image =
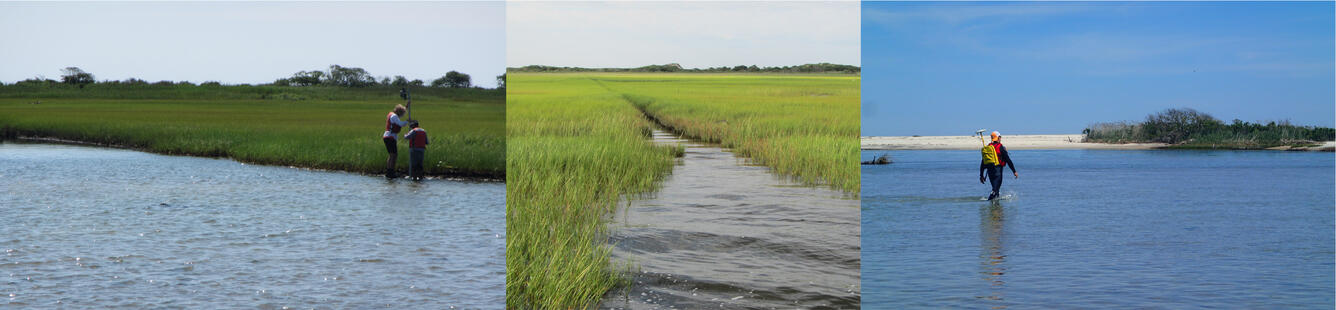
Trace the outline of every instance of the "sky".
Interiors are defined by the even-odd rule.
[[[862,85],[862,130],[864,136],[969,135],[978,129],[998,130],[1004,134],[1074,134],[1096,122],[1141,121],[1149,114],[1170,108],[1191,107],[1227,122],[1288,120],[1299,125],[1333,126],[1336,113],[1336,35],[1333,2],[1269,3],[1136,2],[1132,3],[879,3],[863,3],[862,45],[864,61]]]
[[[331,64],[363,68],[376,77],[400,75],[429,82],[452,70],[470,74],[475,85],[496,87],[495,77],[505,72],[505,4],[500,2],[202,2],[180,3],[150,2],[119,3],[31,2],[0,2],[0,81],[10,83],[39,76],[58,80],[63,67],[75,66],[95,75],[97,80],[122,80],[133,77],[152,82],[161,80],[218,81],[231,84],[248,83],[268,83],[304,70],[327,70]]]
[[[511,2],[507,4],[508,66],[544,65],[601,68],[626,68],[657,64],[677,63],[687,68],[700,68],[737,65],[784,66],[823,62],[860,66],[859,33],[859,3],[855,1],[838,2]]]

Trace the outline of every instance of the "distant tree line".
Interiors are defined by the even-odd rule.
[[[327,71],[313,70],[294,73],[292,77],[278,79],[271,85],[282,86],[314,86],[319,85],[345,87],[375,87],[382,86],[405,87],[425,87],[462,88],[481,88],[472,84],[472,79],[470,75],[453,70],[438,78],[433,80],[428,84],[419,78],[411,80],[401,75],[397,75],[392,78],[387,76],[375,77],[362,68],[331,65]],[[497,76],[498,88],[504,88],[504,75]]]
[[[327,71],[314,70],[297,72],[290,77],[280,78],[267,85],[276,86],[328,86],[358,88],[369,87],[428,87],[427,83],[419,79],[410,80],[403,76],[396,75],[392,78],[384,76],[378,78],[368,73],[365,69],[354,67],[345,67],[338,65],[331,65]],[[160,86],[179,85],[197,85],[188,81],[166,81],[150,82],[132,77],[124,80],[112,80],[96,81],[95,76],[77,67],[62,68],[61,80],[55,81],[41,76],[17,82],[14,85],[40,85],[63,84],[74,85],[80,88],[90,84],[125,85],[156,85]],[[470,75],[452,70],[440,77],[431,81],[430,87],[445,88],[482,88],[473,84]],[[496,77],[499,88],[505,88],[505,73]],[[221,86],[220,82],[211,81],[198,84],[198,86]]]
[[[1236,119],[1229,123],[1225,123],[1208,114],[1189,108],[1176,108],[1148,115],[1144,122],[1119,122],[1094,124],[1083,130],[1086,142],[1117,143],[1142,143],[1151,142],[1194,146],[1213,145],[1235,148],[1261,148],[1284,145],[1305,144],[1317,141],[1329,141],[1336,140],[1336,129],[1325,127],[1292,125],[1287,121],[1260,123],[1247,122]]]
[[[516,68],[508,68],[507,71],[520,72],[697,72],[716,73],[739,72],[775,73],[836,73],[861,74],[861,68],[857,66],[825,63],[807,64],[792,66],[770,67],[759,67],[755,65],[741,65],[730,67],[725,66],[704,68],[685,68],[675,62],[662,65],[651,65],[633,68],[594,68],[572,67],[562,67],[539,65],[532,65]]]

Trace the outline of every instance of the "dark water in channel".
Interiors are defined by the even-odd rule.
[[[352,174],[242,164],[228,160],[157,155],[133,151],[64,145],[0,143],[0,266],[0,307],[149,308],[370,308],[399,307],[442,309],[504,307],[504,184],[434,180],[417,183]]]
[[[1081,150],[1045,151],[1011,150],[1021,177],[1013,180],[1008,169],[1002,191],[1013,196],[997,204],[978,201],[989,189],[978,182],[978,151],[891,151],[895,164],[862,167],[863,283],[864,307],[871,309],[929,308],[1192,308],[1329,309],[1333,306],[1336,214],[1336,157],[1331,153],[1256,151],[1085,151]],[[864,161],[886,152],[864,151]]]
[[[612,289],[604,298],[602,308],[662,309],[737,308],[801,308],[828,307],[854,309],[859,308],[859,211],[857,198],[838,191],[801,186],[771,174],[766,167],[750,165],[718,147],[677,140],[669,134],[657,132],[654,139],[661,143],[683,143],[687,148],[683,159],[653,196],[632,199],[629,206],[620,210],[611,226],[614,262],[629,262],[638,267],[630,276],[631,286]]]

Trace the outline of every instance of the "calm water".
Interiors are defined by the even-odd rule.
[[[631,200],[630,206],[620,210],[611,226],[614,261],[631,263],[637,266],[629,287],[615,288],[604,297],[603,308],[663,309],[742,308],[811,308],[820,307],[854,309],[859,308],[859,210],[857,197],[837,191],[801,186],[771,174],[769,168],[751,165],[718,147],[677,140],[669,134],[656,132],[656,141],[687,145],[685,156],[654,196]]]
[[[977,200],[990,190],[978,180],[978,151],[891,151],[895,164],[863,167],[863,278],[864,306],[870,308],[1165,308],[1206,307],[1229,308],[1331,308],[1333,304],[1334,215],[1336,204],[1336,173],[1333,154],[1262,151],[1012,151],[1021,179],[1012,179],[1009,170],[1002,191],[1013,196],[995,205]],[[866,150],[864,160],[884,152]]]
[[[242,164],[228,160],[156,155],[133,151],[61,145],[0,143],[0,274],[0,307],[193,308],[382,308],[387,305],[437,309],[456,308],[502,308],[504,303],[504,184],[432,180],[419,183],[352,174]]]

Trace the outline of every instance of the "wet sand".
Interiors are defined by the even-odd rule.
[[[865,136],[861,138],[861,149],[866,150],[975,150],[983,146],[978,136]],[[1098,149],[1121,150],[1153,149],[1168,146],[1162,143],[1135,143],[1119,144],[1097,143],[1082,143],[1083,134],[1067,134],[1065,135],[1017,135],[1003,136],[1002,143],[1010,149]]]

